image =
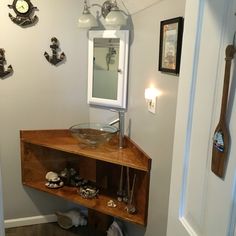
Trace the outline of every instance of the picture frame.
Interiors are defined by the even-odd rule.
[[[182,45],[183,27],[184,18],[182,17],[178,17],[166,20],[160,22],[160,34],[159,55],[159,71],[173,74],[178,75],[180,70],[181,52]]]

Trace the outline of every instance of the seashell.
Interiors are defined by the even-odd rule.
[[[45,185],[46,187],[54,189],[59,188],[64,186],[64,185],[63,181],[59,181],[61,182],[46,182]]]
[[[84,226],[87,225],[87,219],[77,210],[71,210],[67,212],[59,212],[59,211],[55,213],[57,217],[57,221],[60,227],[62,227],[64,229],[68,229],[74,226],[76,227],[80,226]]]
[[[107,203],[107,206],[110,207],[114,208],[117,207],[117,206],[113,200],[109,200]]]
[[[55,179],[59,178],[58,174],[54,172],[50,171],[49,173],[48,171],[45,177],[48,181],[53,181],[51,180]]]
[[[54,177],[50,180],[48,181],[55,182],[59,182],[60,180],[60,178],[58,177]]]

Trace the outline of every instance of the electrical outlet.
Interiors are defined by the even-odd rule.
[[[156,113],[156,98],[152,98],[154,99],[150,99],[148,102],[148,111],[154,114]]]

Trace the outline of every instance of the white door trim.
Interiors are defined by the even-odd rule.
[[[196,27],[195,37],[196,37],[195,41],[195,45],[193,45],[194,49],[194,55],[189,55],[194,58],[193,59],[193,63],[192,74],[190,78],[192,78],[189,93],[189,98],[188,113],[186,113],[187,117],[186,137],[185,141],[184,154],[184,166],[182,180],[182,188],[180,202],[180,210],[179,215],[182,222],[187,226],[187,221],[183,221],[186,206],[185,205],[186,201],[185,200],[186,196],[187,182],[187,178],[189,170],[190,148],[192,130],[193,114],[195,95],[196,88],[196,84],[198,73],[197,73],[199,61],[199,52],[201,41],[202,24],[205,1],[206,0],[199,0],[197,7],[198,11],[197,17],[198,21]],[[190,231],[195,232],[194,231],[190,226],[188,227],[187,227]],[[182,112],[180,113],[181,117],[183,116]],[[192,8],[192,3],[191,5],[191,10]]]
[[[185,205],[185,195],[187,183],[186,181],[188,173],[189,151],[189,145],[187,145],[190,141],[192,121],[192,113],[195,95],[195,91],[197,74],[199,51],[202,25],[201,16],[203,14],[204,0],[187,0],[185,10],[185,20],[181,67],[182,68],[188,67],[188,70],[181,69],[179,85],[179,90],[184,91],[178,94],[178,99],[177,104],[181,104],[181,110],[177,106],[176,121],[175,135],[174,142],[173,159],[171,179],[175,178],[175,176],[181,176],[182,182],[175,185],[171,185],[171,189],[170,192],[178,192],[177,189],[182,189],[181,196],[170,195],[169,204],[169,211],[167,235],[171,236],[175,233],[171,230],[176,230],[176,224],[181,224],[184,226],[185,232],[174,232],[177,234],[174,235],[197,235],[195,231],[184,217]],[[176,164],[174,157],[178,157],[180,165],[184,162],[184,166],[177,168],[173,168]],[[181,207],[172,205],[175,202],[173,198],[175,198],[177,197]],[[178,222],[174,218],[179,215]],[[178,138],[185,136],[185,138]]]
[[[218,117],[218,110],[215,112],[215,107],[219,108],[222,89],[222,69],[224,62],[224,52],[225,46],[228,42],[225,35],[230,35],[227,25],[232,24],[228,16],[230,11],[232,15],[232,8],[231,4],[234,0],[220,1],[222,0],[186,0],[185,19],[185,24],[181,68],[177,106],[172,169],[171,181],[167,235],[170,236],[190,236],[204,235],[207,233],[205,220],[206,218],[208,204],[207,200],[209,187],[214,187],[209,179],[215,181],[215,177],[209,174],[211,158],[211,148],[212,144],[211,137],[215,125],[213,117]],[[235,222],[231,222],[229,231],[234,233],[235,229]],[[231,216],[236,216],[236,210],[231,212]],[[236,209],[236,200],[234,196],[233,205]],[[218,233],[217,235],[225,235],[225,228],[223,228],[224,234]],[[221,94],[214,94],[219,90]],[[225,210],[224,215],[228,214]]]
[[[2,184],[2,179],[1,168],[1,164],[0,166],[0,234],[1,236],[5,236],[5,232],[4,221],[3,201],[3,197]]]
[[[232,236],[236,235],[236,221],[235,223],[236,215],[236,175],[235,173],[234,179],[232,195],[231,206],[231,211],[229,219],[228,234],[226,235],[231,236]]]

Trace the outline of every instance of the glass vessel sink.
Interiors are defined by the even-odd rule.
[[[80,143],[95,147],[102,144],[107,142],[117,133],[118,129],[115,127],[107,124],[95,123],[83,123],[81,124],[75,125],[71,127],[70,128],[71,133],[79,142]]]

